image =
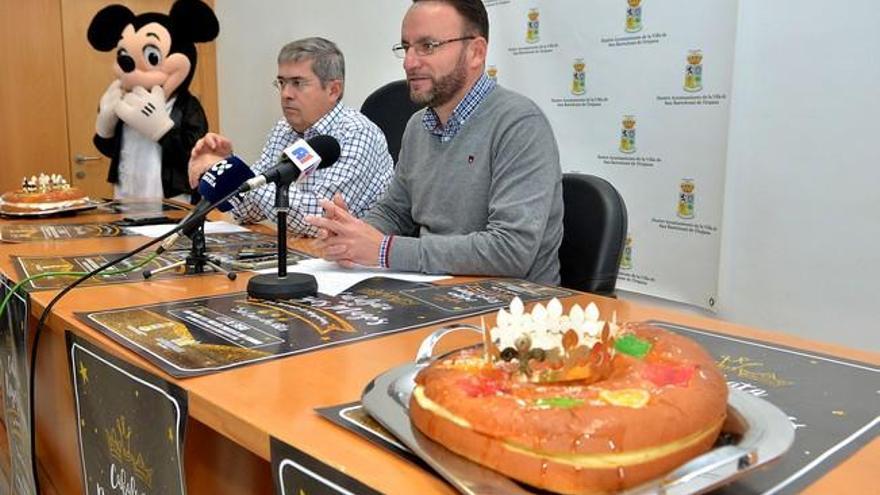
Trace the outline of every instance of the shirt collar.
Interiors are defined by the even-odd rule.
[[[292,133],[298,137],[308,140],[318,135],[328,134],[333,127],[333,122],[335,121],[342,111],[343,106],[340,100],[332,109],[319,119],[311,126],[305,130],[302,134],[290,127]]]
[[[422,120],[424,128],[432,134],[439,137],[442,142],[447,142],[454,138],[466,121],[473,113],[482,101],[489,95],[496,85],[495,81],[490,79],[484,72],[455,108],[449,118],[445,126],[441,125],[440,120],[435,110],[430,107],[426,110]]]

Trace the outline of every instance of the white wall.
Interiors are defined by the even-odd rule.
[[[804,334],[820,340],[843,342],[855,347],[880,350],[880,221],[880,163],[877,144],[880,128],[877,118],[880,113],[880,32],[876,27],[880,4],[871,0],[776,2],[742,0],[734,78],[733,107],[729,148],[720,291],[723,303],[722,318]]]
[[[876,142],[880,136],[880,64],[876,63],[880,42],[880,31],[873,23],[880,15],[880,4],[869,0],[777,2],[741,0],[733,87],[720,279],[718,316],[726,320],[880,352],[880,288],[880,162]],[[272,123],[280,116],[276,94],[270,84],[274,76],[277,51],[285,42],[308,35],[321,35],[335,40],[346,55],[348,80],[345,101],[356,108],[371,91],[386,82],[403,77],[400,63],[389,50],[400,38],[399,24],[409,0],[325,0],[321,3],[275,0],[252,2],[216,0],[221,32],[218,42],[218,70],[222,132],[232,137],[241,156],[255,158]],[[638,295],[622,296],[695,313],[700,311]]]
[[[391,53],[391,46],[400,41],[400,23],[403,13],[410,4],[410,0],[325,0],[321,1],[279,0],[242,1],[238,0],[216,0],[215,8],[221,27],[217,43],[219,104],[221,132],[233,139],[237,154],[248,160],[256,159],[272,126],[281,116],[278,93],[271,85],[277,74],[277,54],[285,43],[309,36],[322,36],[335,42],[345,55],[347,81],[344,98],[346,104],[358,108],[371,92],[387,82],[404,78],[402,63]]]

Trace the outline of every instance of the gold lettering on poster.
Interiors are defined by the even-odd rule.
[[[764,363],[759,361],[754,361],[747,357],[742,357],[734,358],[728,355],[723,355],[718,362],[718,367],[723,371],[731,373],[740,378],[763,384],[764,385],[774,387],[783,387],[795,383],[778,377],[776,373],[771,371],[760,371],[764,368]]]
[[[137,477],[146,484],[148,488],[152,488],[153,469],[147,466],[142,454],[133,450],[131,444],[132,429],[126,422],[125,415],[117,417],[114,428],[109,430],[105,429],[105,437],[110,454],[115,460],[128,466]]]
[[[302,311],[302,314],[271,305],[254,301],[247,301],[248,305],[267,308],[272,311],[270,316],[277,318],[284,316],[290,317],[301,321],[314,331],[321,337],[325,337],[332,332],[356,333],[357,331],[351,324],[333,313],[307,305],[301,305],[289,300],[287,303]]]
[[[195,366],[211,366],[217,364],[224,364],[262,357],[269,355],[262,351],[226,345],[203,343],[195,339],[185,324],[172,320],[154,312],[144,309],[132,309],[128,310],[90,315],[91,320],[147,349],[184,367]]]

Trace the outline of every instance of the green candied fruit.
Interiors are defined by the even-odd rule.
[[[540,407],[545,407],[567,409],[577,407],[583,404],[585,400],[561,396],[557,397],[541,398],[536,400],[536,405]]]
[[[652,345],[649,341],[640,338],[632,334],[627,334],[616,340],[614,345],[616,350],[620,352],[640,359],[645,357],[650,352]]]

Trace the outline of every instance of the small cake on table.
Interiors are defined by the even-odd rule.
[[[59,174],[42,174],[22,179],[21,189],[4,193],[0,199],[0,211],[11,214],[22,213],[32,213],[36,214],[48,212],[62,211],[69,209],[89,205],[89,199],[83,190],[72,186]]]

